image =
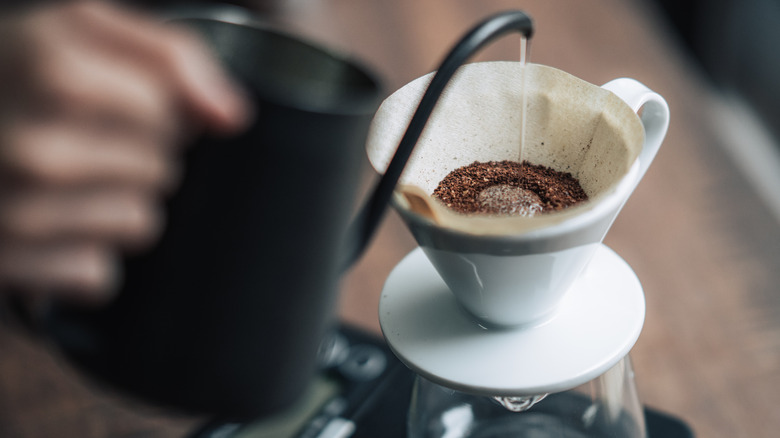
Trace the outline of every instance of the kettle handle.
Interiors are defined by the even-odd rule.
[[[523,11],[513,10],[499,13],[489,17],[477,25],[458,42],[446,57],[433,77],[416,110],[398,147],[385,172],[368,200],[349,228],[351,240],[341,267],[345,270],[358,259],[370,242],[386,210],[396,185],[411,154],[443,90],[460,66],[479,50],[492,41],[510,32],[516,31],[522,34],[525,38],[530,39],[533,33],[533,21]]]

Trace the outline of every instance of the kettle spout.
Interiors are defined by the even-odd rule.
[[[479,50],[492,41],[510,32],[516,31],[522,34],[526,39],[530,39],[533,33],[533,21],[524,12],[516,10],[499,13],[488,18],[477,25],[458,42],[443,61],[427,88],[387,169],[377,184],[370,197],[353,221],[349,229],[348,240],[340,265],[343,272],[357,261],[369,245],[379,225],[406,164],[443,90],[460,66]]]

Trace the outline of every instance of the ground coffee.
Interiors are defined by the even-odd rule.
[[[526,161],[520,163],[507,160],[503,161],[477,162],[454,170],[443,179],[432,194],[437,198],[459,213],[472,214],[476,213],[489,214],[531,216],[537,213],[557,211],[587,200],[587,196],[577,180],[569,173],[559,172],[545,166],[532,164]]]

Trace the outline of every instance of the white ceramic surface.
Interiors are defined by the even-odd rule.
[[[422,249],[460,304],[486,325],[511,326],[540,322],[551,314],[584,266],[582,260],[589,260],[600,244],[592,243],[561,250],[538,254],[514,255],[499,255],[474,253],[470,254],[440,250],[424,245]]]
[[[550,393],[570,389],[593,379],[604,373],[626,355],[636,342],[644,322],[645,304],[642,287],[630,266],[609,248],[599,244],[589,265],[578,277],[552,314],[540,324],[511,328],[486,328],[463,309],[420,249],[415,250],[399,263],[389,276],[382,293],[379,309],[380,324],[387,343],[396,355],[412,370],[435,383],[464,392],[489,396],[514,396]]]

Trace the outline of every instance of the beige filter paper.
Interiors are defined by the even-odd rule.
[[[462,67],[449,83],[429,120],[401,177],[394,201],[397,208],[411,210],[410,197],[399,196],[399,192],[411,192],[427,198],[431,214],[440,226],[475,234],[513,234],[554,224],[587,210],[612,191],[629,170],[642,148],[644,141],[644,131],[638,116],[620,99],[612,93],[552,67],[507,61],[466,64]],[[578,179],[591,200],[580,206],[555,213],[526,217],[496,217],[455,213],[430,196],[440,181],[452,170],[478,161],[519,160],[523,125],[522,120],[525,99],[525,135],[522,159],[561,171],[569,172]],[[367,153],[372,166],[381,174],[386,169],[433,74],[429,74],[410,82],[387,98],[376,113],[367,140]]]

